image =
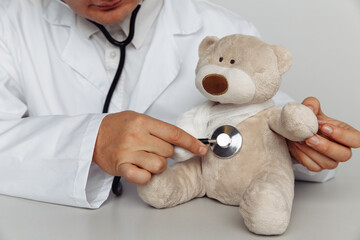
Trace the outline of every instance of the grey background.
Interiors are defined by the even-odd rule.
[[[299,239],[360,240],[360,176],[358,172],[360,168],[360,159],[359,150],[355,150],[352,160],[340,166],[336,178],[326,183],[320,184],[296,182],[295,197],[291,222],[286,233],[282,236],[270,237],[257,236],[248,232],[236,207],[227,206],[206,198],[198,199],[171,209],[157,210],[147,206],[138,198],[135,185],[124,182],[124,192],[122,198],[111,197],[99,210],[87,210],[32,201],[4,196],[0,196],[0,240],[45,239],[84,239],[88,240],[109,239],[278,239],[295,240]],[[331,116],[343,120],[360,129],[358,105],[360,101],[359,65],[360,61],[360,2],[353,0],[304,0],[300,1],[278,0],[212,0],[235,11],[255,24],[266,41],[287,46],[292,51],[294,58],[293,68],[284,76],[282,89],[299,101],[310,95],[317,96],[322,102],[324,112]]]
[[[292,0],[211,0],[232,10],[251,22],[256,26],[264,40],[273,44],[280,44],[289,48],[293,55],[293,64],[290,70],[283,76],[282,90],[286,92],[296,100],[300,101],[309,96],[316,96],[322,103],[324,112],[328,115],[345,121],[360,129],[360,113],[359,109],[360,97],[360,0]]]

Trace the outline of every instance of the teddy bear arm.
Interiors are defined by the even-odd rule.
[[[284,137],[292,141],[303,141],[307,138],[311,137],[317,132],[318,128],[317,118],[314,113],[307,107],[303,105],[298,103],[293,102],[289,103],[282,107],[274,107],[271,111],[269,121],[269,125],[270,129]]]
[[[206,102],[202,104],[195,107],[181,115],[178,119],[176,125],[191,135],[197,138],[202,138],[206,137],[206,130],[208,125],[209,117],[209,113],[212,103],[210,102]],[[189,159],[195,156],[194,154],[184,149],[179,147],[175,147],[174,154],[172,157],[175,161],[184,161]]]
[[[206,132],[207,126],[209,121],[211,106],[212,108],[213,103],[209,101],[194,107],[180,116],[177,120],[176,125],[182,129],[195,137],[199,138],[203,137]]]
[[[270,116],[269,119],[269,123],[268,121],[269,127],[270,129],[280,135],[288,139],[291,139],[292,137],[290,133],[286,131],[286,130],[282,124],[281,117],[282,107],[280,106],[276,106],[278,107],[274,107],[270,110],[268,115]]]

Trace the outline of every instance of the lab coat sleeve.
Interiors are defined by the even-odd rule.
[[[100,169],[96,164],[92,163],[92,156],[99,127],[104,116],[103,114],[93,114],[73,116],[50,116],[26,117],[28,113],[21,86],[16,82],[17,75],[5,46],[0,38],[0,184],[0,194],[65,205],[89,208],[97,208],[107,199],[111,187],[112,177]]]
[[[59,204],[90,208],[97,208],[107,199],[111,184],[112,178],[92,163],[92,157],[97,131],[102,119],[102,115],[81,115],[72,117],[66,116],[55,116],[33,117],[0,121],[0,193],[8,195]]]
[[[330,170],[324,170],[320,172],[313,172],[309,170],[301,164],[295,159],[293,157],[293,166],[295,177],[296,180],[314,182],[325,182],[335,177],[336,171],[336,169]],[[294,101],[293,99],[283,92],[280,91],[273,99],[276,105],[281,106]]]

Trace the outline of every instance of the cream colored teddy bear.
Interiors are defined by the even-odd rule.
[[[236,34],[219,39],[215,37],[206,37],[199,46],[199,60],[196,72],[196,87],[209,101],[188,111],[179,118],[178,125],[186,131],[198,138],[210,137],[215,129],[223,125],[229,125],[236,126],[243,136],[243,144],[240,151],[234,156],[228,159],[218,158],[211,150],[204,158],[196,157],[184,149],[176,148],[173,158],[179,162],[162,173],[154,176],[150,182],[138,187],[138,192],[143,201],[157,208],[163,208],[172,207],[198,197],[207,196],[226,204],[239,206],[240,212],[249,230],[257,234],[270,235],[280,234],[285,231],[289,223],[294,193],[294,178],[291,158],[288,149],[285,138],[295,141],[302,141],[306,138],[313,136],[317,131],[318,126],[316,117],[310,109],[298,103],[289,103],[283,107],[275,106],[271,99],[278,91],[281,81],[281,75],[290,68],[292,58],[290,52],[284,47],[276,45],[270,45],[255,37]]]

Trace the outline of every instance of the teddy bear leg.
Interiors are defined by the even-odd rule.
[[[294,180],[293,173],[288,171],[286,172],[271,173],[271,169],[268,169],[250,183],[249,187],[245,191],[240,201],[240,212],[249,231],[263,235],[278,235],[284,233],[288,225],[290,220],[294,191]]]
[[[163,208],[172,207],[190,200],[196,197],[201,197],[205,195],[205,191],[202,180],[201,171],[201,163],[200,158],[193,158],[193,159],[183,162],[178,163],[170,167],[162,173],[152,176],[151,181],[144,185],[138,185],[138,193],[143,201],[156,208]]]

